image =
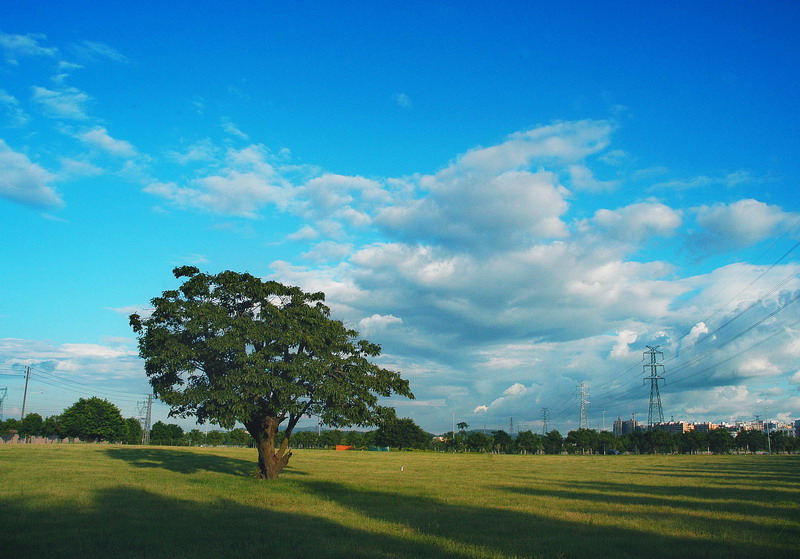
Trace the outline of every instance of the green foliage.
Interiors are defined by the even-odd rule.
[[[28,413],[22,420],[20,424],[19,431],[20,436],[25,437],[39,436],[43,435],[43,431],[44,421],[41,415],[37,413]]]
[[[503,430],[497,430],[492,432],[493,445],[493,449],[499,452],[511,452],[513,445],[513,440],[509,434]]]
[[[344,433],[339,430],[326,430],[322,431],[318,439],[318,444],[323,448],[330,448],[343,443]]]
[[[432,436],[420,427],[410,418],[397,418],[395,419],[390,419],[381,423],[376,433],[375,442],[377,446],[384,446],[395,447],[400,449],[413,448],[421,449],[430,447]]]
[[[193,429],[184,435],[184,442],[190,446],[200,446],[206,443],[206,434],[198,429]]]
[[[293,444],[298,448],[317,448],[318,442],[319,437],[316,431],[301,431],[294,434],[293,439]]]
[[[337,427],[348,425],[373,425],[394,411],[379,405],[379,398],[397,394],[413,398],[408,383],[397,374],[369,362],[380,354],[380,346],[358,338],[357,332],[332,319],[322,293],[310,293],[272,281],[265,282],[251,275],[226,271],[216,275],[200,273],[197,268],[187,266],[174,269],[175,278],[185,278],[180,287],[152,300],[153,312],[149,319],[132,314],[129,322],[139,337],[139,351],[155,394],[172,408],[170,414],[182,417],[195,416],[200,423],[211,420],[229,429],[240,421],[258,443],[261,477],[276,477],[289,458],[283,448],[275,451],[275,437],[279,426],[284,423],[287,443],[298,420],[307,415],[319,415],[325,424]]]
[[[119,408],[107,400],[94,397],[86,399],[81,398],[69,408],[65,409],[61,416],[61,421],[64,434],[70,437],[77,437],[82,440],[95,441],[103,440],[111,442],[123,440],[125,433],[125,426]]]
[[[207,434],[206,439],[206,444],[213,446],[219,446],[223,444],[225,439],[224,433],[218,430],[212,430]]]
[[[241,429],[235,429],[225,433],[224,439],[224,444],[228,445],[239,446],[249,446],[253,441],[251,436],[245,431]]]
[[[540,438],[529,430],[524,431],[520,431],[517,435],[515,442],[515,446],[519,452],[528,453],[536,453],[544,449]]]
[[[563,449],[563,445],[564,441],[562,436],[558,430],[552,430],[547,433],[543,440],[543,446],[545,454],[560,454]]]
[[[492,437],[481,432],[473,432],[468,435],[466,439],[466,445],[467,449],[473,452],[490,452],[492,449],[494,441]]]
[[[46,418],[43,425],[43,435],[51,437],[59,437],[63,436],[63,428],[61,418],[58,414],[57,416],[51,416]]]
[[[166,424],[161,421],[159,421],[152,425],[150,436],[150,443],[156,445],[179,445],[183,437],[184,432],[182,428],[176,424]]]
[[[768,449],[767,435],[763,431],[757,430],[748,430],[742,429],[737,434],[735,438],[735,443],[737,448],[751,452],[764,451]]]
[[[709,432],[708,437],[708,442],[710,450],[716,454],[723,454],[728,452],[733,448],[734,438],[728,430],[724,428],[718,428]]]
[[[20,421],[13,418],[9,418],[3,421],[0,421],[0,435],[4,436],[9,435],[13,433],[18,433],[20,428]]]
[[[129,445],[134,445],[142,443],[143,430],[140,421],[135,418],[127,418],[125,421],[125,433],[122,442]]]

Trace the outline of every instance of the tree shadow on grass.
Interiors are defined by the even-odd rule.
[[[589,508],[596,509],[598,503],[602,505],[644,506],[672,510],[674,514],[688,514],[706,512],[716,514],[729,513],[777,522],[784,521],[795,523],[795,534],[800,540],[800,504],[797,492],[787,492],[733,488],[674,486],[661,486],[611,482],[561,482],[558,486],[532,487],[506,486],[497,489],[538,498],[549,497],[595,504]],[[707,524],[709,529],[713,528],[714,520],[700,517],[693,521],[696,526]],[[742,532],[763,529],[750,522],[740,522]],[[730,519],[725,521],[728,526],[738,522]],[[654,511],[652,515],[661,515],[660,511]]]
[[[797,488],[800,484],[800,456],[758,456],[750,456],[730,457],[731,463],[716,461],[712,464],[700,462],[696,464],[677,466],[654,466],[637,468],[637,473],[663,475],[681,477],[695,477],[704,478],[710,481],[741,482],[752,483],[757,479],[759,483],[768,482],[793,485]]]
[[[257,467],[256,460],[249,461],[203,452],[195,452],[171,448],[167,449],[162,449],[150,447],[113,447],[106,450],[107,455],[112,458],[125,461],[136,467],[143,468],[160,468],[179,473],[190,474],[202,471],[222,473],[228,473],[241,476],[250,474]]]
[[[83,507],[67,504],[57,507],[42,508],[33,498],[0,500],[0,521],[3,527],[0,556],[19,558],[63,558],[67,557],[142,558],[306,557],[323,559],[340,557],[383,558],[441,557],[445,559],[460,558],[462,554],[449,552],[436,545],[351,528],[319,517],[249,506],[227,500],[199,503],[192,501],[166,497],[139,489],[119,487],[98,492],[90,506]]]
[[[685,537],[652,533],[653,524],[644,525],[641,531],[603,522],[602,515],[588,515],[585,521],[578,522],[559,519],[543,513],[525,512],[493,507],[488,502],[486,507],[479,507],[449,504],[436,499],[385,492],[358,490],[352,487],[329,482],[302,482],[303,486],[321,496],[369,517],[400,524],[418,532],[509,556],[526,557],[704,557],[708,558],[757,557],[796,557],[796,551],[790,542],[775,542],[762,533],[754,538],[745,537],[729,542],[697,536],[703,531],[694,531]],[[695,519],[667,512],[658,514],[661,520],[682,522],[691,529]],[[795,543],[798,539],[796,531],[791,537]],[[758,527],[750,525],[749,530],[754,533]]]

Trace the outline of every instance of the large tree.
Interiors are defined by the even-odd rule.
[[[185,278],[179,289],[167,291],[152,300],[153,312],[147,319],[133,313],[129,322],[139,337],[139,350],[156,396],[171,407],[171,416],[195,416],[199,422],[213,421],[229,429],[240,421],[257,443],[260,479],[276,479],[291,457],[289,446],[291,433],[302,416],[317,415],[328,426],[373,425],[394,412],[380,405],[378,398],[397,394],[413,398],[406,379],[369,361],[380,354],[380,346],[358,338],[358,333],[331,317],[322,293],[305,293],[301,289],[231,271],[213,275],[199,272],[195,267],[186,266],[174,269],[175,278]],[[283,442],[276,448],[276,432],[285,422]]]

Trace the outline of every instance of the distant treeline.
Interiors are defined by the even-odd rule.
[[[800,452],[800,439],[781,431],[768,434],[759,430],[742,430],[734,435],[723,427],[706,433],[695,430],[675,435],[662,430],[642,431],[616,436],[612,432],[583,429],[569,431],[565,438],[557,429],[544,435],[522,430],[513,436],[502,430],[488,432],[462,430],[438,436],[425,432],[409,418],[388,420],[372,431],[341,430],[301,431],[293,433],[291,444],[292,448],[329,449],[343,444],[358,449],[385,447],[452,452],[510,453],[521,454],[603,454],[632,453],[636,454],[671,453],[688,454],[710,452],[718,454],[733,452],[756,452],[791,453]],[[106,400],[82,398],[61,414],[44,418],[35,413],[27,414],[23,420],[9,419],[0,422],[0,436],[7,438],[16,433],[23,439],[29,437],[76,438],[82,441],[103,441],[134,445],[141,444],[144,438],[141,424],[137,418],[123,419],[118,408]],[[159,421],[152,425],[148,442],[155,445],[192,446],[253,446],[253,438],[244,429],[202,431],[196,428],[186,432],[180,426]],[[276,443],[282,442],[284,434],[280,431]]]

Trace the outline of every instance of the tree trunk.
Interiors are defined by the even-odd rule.
[[[275,440],[279,423],[275,418],[267,418],[264,421],[246,425],[247,429],[256,441],[258,452],[259,479],[267,479],[272,480],[278,478],[283,468],[287,465],[292,454],[288,449],[288,437],[284,439],[278,450],[275,449]]]

